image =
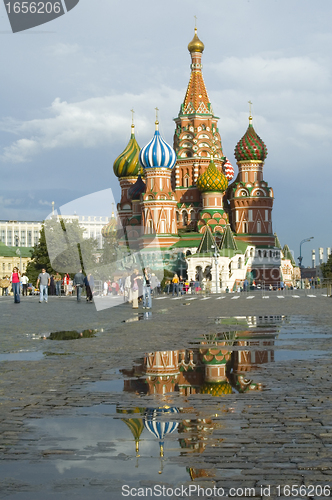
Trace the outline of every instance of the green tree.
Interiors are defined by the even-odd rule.
[[[321,264],[321,270],[324,278],[331,279],[332,279],[332,255],[331,253],[326,263]]]
[[[34,246],[31,258],[32,259],[27,266],[26,273],[29,278],[30,282],[34,284],[36,283],[38,276],[42,269],[45,268],[47,273],[52,274],[55,272],[51,265],[47,249],[44,226],[42,226],[39,239],[38,244]]]
[[[80,227],[77,220],[70,222],[57,219],[50,219],[43,224],[38,244],[34,248],[31,261],[28,266],[27,272],[30,279],[35,282],[41,269],[45,268],[50,275],[56,272],[74,274],[80,270],[92,269],[96,264],[98,254],[97,249],[97,241],[91,238],[87,239],[83,238],[84,229]]]

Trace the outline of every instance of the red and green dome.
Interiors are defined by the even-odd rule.
[[[202,174],[198,177],[196,184],[198,189],[202,192],[222,192],[226,190],[228,186],[228,181],[226,177],[223,173],[218,170],[214,163],[213,159],[211,159],[208,169]]]
[[[114,162],[113,167],[114,173],[118,178],[129,177],[137,177],[141,171],[141,167],[138,159],[140,148],[135,138],[134,129],[134,125],[132,125],[131,136],[128,144],[123,152],[118,156]]]
[[[252,124],[252,118],[250,115],[248,129],[244,135],[236,145],[234,154],[237,161],[264,161],[267,155],[267,149],[264,143],[260,137],[256,133]]]

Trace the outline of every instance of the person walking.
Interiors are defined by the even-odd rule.
[[[90,272],[87,277],[88,277],[89,286],[90,286],[91,294],[93,297],[94,288],[95,284],[94,282],[94,278],[92,274]]]
[[[20,303],[20,275],[19,271],[17,267],[14,267],[12,273],[11,272],[10,282],[12,283],[12,287],[14,295],[14,303]]]
[[[84,282],[86,289],[86,301],[88,302],[92,302],[93,300],[92,291],[90,286],[89,277],[92,274],[88,274],[90,275],[84,277]]]
[[[132,308],[134,309],[138,309],[138,301],[139,285],[139,281],[141,278],[138,273],[138,269],[134,269],[133,273],[131,276],[131,283],[132,295],[131,293],[132,299]]]
[[[179,279],[177,274],[175,274],[172,280],[173,289],[172,290],[172,296],[176,295],[175,294],[175,292],[177,293],[177,297],[179,297]]]
[[[131,301],[131,277],[129,273],[125,279],[124,292],[124,301],[132,302]]]
[[[78,273],[76,273],[74,277],[73,284],[76,288],[77,300],[78,302],[81,301],[81,295],[84,283],[84,279],[85,277],[83,273],[81,268]]]
[[[22,296],[27,296],[27,291],[28,287],[29,279],[26,274],[27,273],[24,273],[21,279],[22,287]]]
[[[143,309],[151,309],[152,305],[151,290],[151,277],[148,273],[146,269],[143,269]]]
[[[57,272],[55,276],[54,277],[55,287],[55,291],[57,296],[61,296],[61,285],[62,279],[61,275]]]
[[[1,283],[2,289],[2,296],[8,296],[8,288],[10,284],[10,278],[7,274],[2,280],[2,285]]]
[[[39,274],[36,285],[36,288],[38,288],[40,282],[40,292],[39,303],[42,303],[43,301],[48,302],[48,287],[50,284],[50,275],[47,273],[45,268],[43,268],[41,273]]]
[[[70,277],[68,273],[66,273],[63,278],[63,284],[64,292],[66,296],[69,295],[69,285]]]
[[[50,295],[52,295],[52,296],[56,294],[56,289],[55,284],[54,277],[52,274],[50,277]]]

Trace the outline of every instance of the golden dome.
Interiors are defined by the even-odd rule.
[[[217,169],[214,162],[212,156],[208,169],[202,174],[198,178],[196,182],[197,188],[202,192],[223,192],[227,189],[228,185],[228,181],[225,175]]]
[[[192,40],[188,45],[188,49],[190,53],[197,52],[201,52],[201,54],[204,50],[204,45],[198,37],[197,34],[197,28],[195,28],[195,32],[194,36]]]

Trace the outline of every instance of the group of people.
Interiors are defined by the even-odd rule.
[[[36,290],[39,291],[39,303],[48,302],[48,295],[56,295],[60,297],[62,293],[62,286],[64,291],[65,295],[72,295],[73,289],[76,289],[77,300],[80,301],[83,288],[86,288],[86,298],[87,302],[92,302],[93,298],[94,280],[91,274],[87,276],[83,275],[82,270],[75,274],[73,281],[67,272],[63,277],[58,273],[51,275],[43,268],[37,279],[36,285]],[[18,268],[14,267],[10,276],[6,276],[1,280],[2,292],[3,295],[8,295],[8,290],[11,285],[14,297],[14,303],[20,303],[20,299],[21,291],[23,296],[28,294],[29,285],[34,291],[35,289],[29,282],[29,279],[25,273],[21,276]]]
[[[165,281],[165,291],[168,295],[172,291],[172,296],[177,295],[177,296],[187,294],[190,292],[192,294],[197,294],[207,286],[204,282],[205,281],[201,282],[197,280],[189,280],[178,275],[174,274],[173,278]]]

